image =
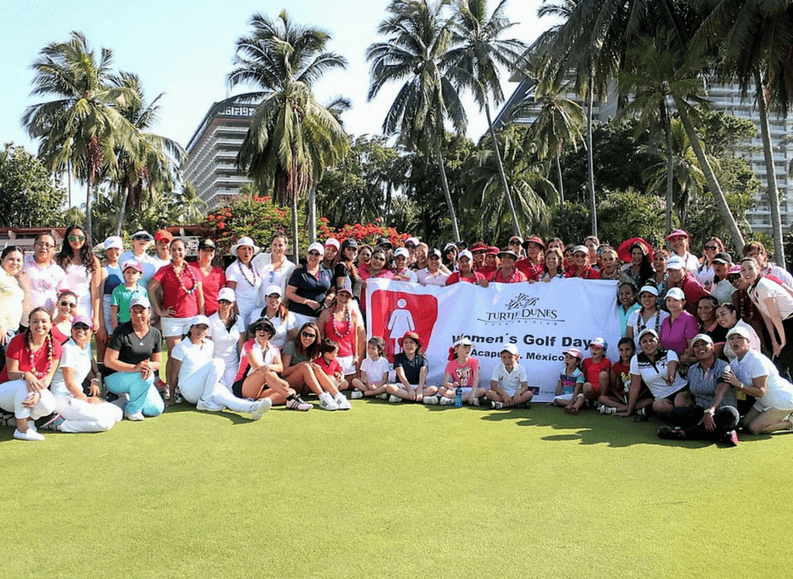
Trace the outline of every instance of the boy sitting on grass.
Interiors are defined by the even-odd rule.
[[[506,344],[500,353],[501,363],[496,365],[491,378],[490,389],[486,392],[486,396],[491,402],[491,408],[500,409],[506,407],[518,407],[522,405],[529,409],[533,392],[529,389],[526,370],[517,362],[519,355],[517,347],[512,344]]]

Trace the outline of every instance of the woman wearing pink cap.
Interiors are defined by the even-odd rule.
[[[69,290],[65,290],[59,294],[55,310],[52,321],[52,334],[56,341],[62,345],[69,340],[72,326],[72,320],[75,316],[78,308],[78,299],[76,294]]]
[[[687,271],[692,272],[698,271],[700,264],[699,259],[689,251],[689,245],[690,239],[688,233],[682,229],[678,229],[671,232],[666,238],[672,254],[682,259]]]

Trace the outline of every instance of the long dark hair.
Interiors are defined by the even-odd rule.
[[[295,352],[311,360],[315,359],[321,355],[321,347],[318,326],[312,322],[307,322],[302,325],[294,342],[295,344]],[[307,328],[313,329],[315,336],[314,340],[310,346],[304,349],[301,337],[302,337],[302,332]]]
[[[347,237],[341,244],[339,262],[345,264],[347,271],[347,275],[352,278],[352,282],[360,280],[360,275],[355,264],[355,257],[348,260],[346,256],[345,251],[347,248],[352,247],[352,239]]]
[[[639,276],[640,286],[644,284],[644,282],[653,277],[655,272],[648,253],[646,249],[642,244],[637,242],[631,245],[629,249],[629,254],[632,254],[634,248],[639,248],[643,255],[642,261],[640,265]]]
[[[44,307],[37,307],[31,311],[28,317],[28,320],[32,319],[33,315],[40,312],[45,312],[50,319],[50,322],[52,322],[53,317],[51,313]],[[25,331],[24,335],[26,345],[30,346],[32,343],[32,331],[30,327],[30,321],[28,321],[28,326]]]
[[[74,253],[68,240],[69,236],[73,231],[78,230],[85,235],[86,233],[83,227],[76,224],[72,224],[67,229],[64,235],[64,240],[62,244],[61,250],[55,257],[55,261],[62,269],[66,270],[72,263],[74,257]],[[94,256],[90,239],[86,236],[85,244],[78,250],[82,264],[91,275],[95,270]]]

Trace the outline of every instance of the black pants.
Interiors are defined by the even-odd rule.
[[[781,376],[790,382],[793,375],[793,317],[783,320],[783,327],[786,337],[786,345],[781,351],[779,356],[773,360]]]
[[[700,440],[722,440],[726,434],[735,429],[739,423],[740,417],[738,410],[730,406],[723,406],[714,413],[715,430],[711,432],[700,422],[704,414],[704,409],[698,406],[676,407],[670,417],[670,421],[684,430],[687,439]]]

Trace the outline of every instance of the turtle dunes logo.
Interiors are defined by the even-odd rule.
[[[425,347],[430,342],[432,333],[438,317],[438,301],[436,297],[428,294],[420,295],[403,292],[386,290],[377,290],[372,293],[369,309],[372,325],[372,335],[383,337],[386,343],[385,354],[392,363],[394,354],[401,352],[398,340],[408,331],[414,331],[419,335]]]
[[[480,314],[478,321],[490,324],[510,324],[516,322],[531,322],[536,324],[555,325],[566,321],[561,318],[557,309],[542,306],[538,297],[520,293],[504,304],[504,309],[497,311],[485,311]]]

